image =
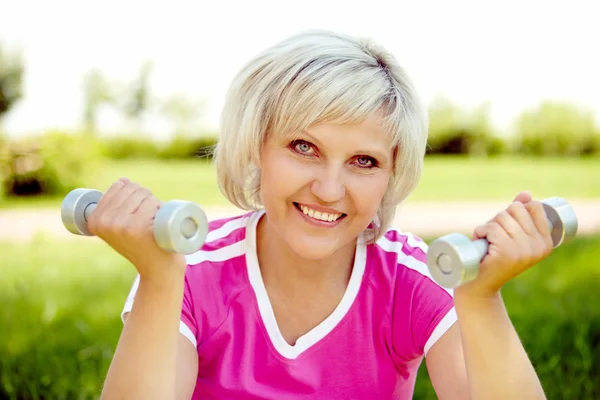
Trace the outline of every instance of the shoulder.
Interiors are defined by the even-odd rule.
[[[424,240],[417,235],[410,232],[405,232],[391,226],[374,244],[369,246],[367,261],[371,264],[377,265],[377,269],[391,276],[393,282],[400,278],[425,279],[431,279],[426,260],[427,256],[428,246]]]
[[[392,323],[394,334],[394,351],[404,359],[413,359],[426,353],[440,336],[453,324],[457,317],[453,311],[453,291],[442,287],[434,281],[427,264],[427,257],[428,245],[417,235],[394,228],[390,228],[373,246],[374,260],[379,266],[379,275],[386,273],[388,281],[390,296]]]
[[[256,216],[256,212],[245,213],[225,218],[216,219],[209,222],[209,227],[207,236],[201,249],[196,252],[186,256],[186,261],[189,267],[193,267],[201,265],[206,265],[212,262],[218,261],[222,262],[240,256],[243,252],[243,245],[246,238],[247,230],[249,224],[252,218]]]
[[[235,215],[230,217],[211,220],[208,224],[208,233],[201,249],[196,252],[186,256],[186,262],[190,265],[198,265],[205,261],[211,261],[216,251],[222,250],[243,242],[246,237],[246,229],[250,220],[255,214],[255,212],[247,212],[247,213]]]
[[[252,211],[230,217],[211,220],[209,224],[209,230],[205,242],[200,250],[192,254],[186,256],[187,267],[186,276],[186,291],[192,292],[192,297],[198,297],[208,298],[212,295],[214,299],[222,298],[226,301],[245,286],[247,280],[245,255],[248,249],[247,232],[252,220],[256,217],[258,212]]]
[[[434,280],[427,264],[428,244],[417,235],[409,232],[402,231],[396,228],[389,228],[384,235],[373,244],[368,246],[367,255],[367,262],[371,284],[377,287],[379,295],[387,293],[386,300],[391,302],[395,308],[409,309],[419,306],[436,307],[442,303],[445,307],[452,301],[453,290],[444,288]]]

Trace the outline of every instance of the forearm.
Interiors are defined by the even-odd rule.
[[[118,343],[115,354],[109,369],[101,399],[157,399],[164,400],[174,398],[176,391],[176,360],[180,317],[182,304],[184,279],[176,274],[172,274],[157,284],[141,279],[138,288],[133,306]]]
[[[459,322],[469,383],[471,398],[475,400],[482,399],[490,400],[497,399],[546,399],[540,381],[510,320],[500,294],[487,298],[476,298],[466,293],[461,292],[460,288],[455,291],[455,304]]]

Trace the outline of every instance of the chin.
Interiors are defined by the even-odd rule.
[[[324,259],[333,255],[347,245],[337,238],[331,237],[314,236],[304,233],[292,232],[291,234],[287,235],[288,239],[287,241],[289,246],[298,254],[302,257],[309,260],[317,260]]]

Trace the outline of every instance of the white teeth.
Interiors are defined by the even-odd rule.
[[[332,214],[324,213],[310,209],[304,205],[300,205],[300,207],[303,213],[306,214],[312,218],[328,222],[332,222],[338,219],[343,214]]]

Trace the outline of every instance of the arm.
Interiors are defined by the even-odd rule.
[[[545,399],[543,389],[532,365],[509,318],[500,295],[485,299],[477,299],[457,289],[455,293],[455,301],[458,318],[458,322],[443,335],[430,350],[427,356],[426,363],[431,381],[439,399],[510,399],[514,398],[533,399]]]
[[[125,178],[121,178],[113,184],[102,197],[88,219],[88,227],[91,233],[97,236],[134,265],[140,275],[139,284],[134,302],[119,340],[115,354],[110,366],[102,393],[102,399],[174,399],[177,393],[189,394],[193,380],[186,375],[181,381],[177,381],[177,370],[193,371],[194,367],[188,346],[180,347],[179,323],[182,312],[186,264],[184,255],[166,251],[158,246],[153,234],[154,219],[162,203],[147,189]]]
[[[541,383],[511,322],[500,294],[500,288],[508,281],[549,255],[552,244],[541,203],[533,201],[527,192],[518,195],[514,203],[486,224],[475,228],[474,239],[486,237],[489,243],[488,253],[481,262],[479,274],[475,280],[454,289],[454,302],[458,318],[458,326],[447,332],[432,348],[428,356],[427,365],[436,391],[441,398],[462,398],[453,392],[452,382],[468,383],[468,392],[471,399],[546,399]],[[457,368],[446,368],[448,361]]]
[[[136,298],[131,311],[128,315],[113,359],[108,372],[101,398],[106,399],[161,399],[190,398],[194,388],[197,366],[197,356],[193,346],[179,331],[179,325],[183,292],[184,278],[172,275],[159,285],[142,279],[137,290]]]
[[[455,301],[462,337],[465,361],[470,382],[470,391],[473,399],[505,399],[509,398],[544,399],[545,397],[541,384],[532,365],[510,320],[501,297],[499,293],[482,299],[456,289],[455,294]]]

